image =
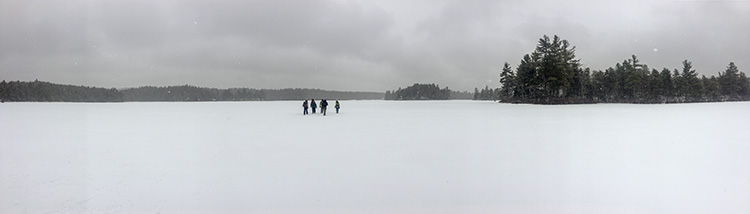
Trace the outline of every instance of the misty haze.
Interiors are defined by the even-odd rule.
[[[750,80],[746,73],[750,65],[750,1],[677,1],[671,0],[573,1],[393,1],[327,0],[316,1],[82,0],[54,1],[0,0],[0,213],[631,213],[750,213]]]

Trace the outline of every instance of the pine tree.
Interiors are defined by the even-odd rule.
[[[607,97],[605,89],[606,81],[606,77],[604,72],[600,71],[594,71],[591,75],[591,83],[588,88],[587,91],[588,94],[587,97],[594,100],[595,101],[601,102],[605,102],[607,101]]]
[[[682,91],[682,96],[685,97],[686,101],[698,101],[700,97],[702,88],[701,87],[700,81],[697,77],[696,71],[692,69],[692,62],[687,60],[682,61],[683,66],[681,75]]]
[[[591,84],[591,72],[590,68],[586,68],[584,69],[578,69],[575,76],[574,81],[574,91],[579,91],[574,94],[579,97],[586,97],[587,94]]]
[[[741,100],[750,100],[750,78],[747,77],[744,72],[740,72],[740,90],[739,94],[741,98]]]
[[[660,100],[660,96],[664,95],[660,92],[660,87],[661,75],[658,70],[654,69],[652,69],[650,74],[648,77],[648,84],[647,95],[646,99],[650,102],[652,103],[657,102],[661,102]]]
[[[0,82],[0,102],[5,102],[3,101],[7,100],[7,94],[8,83],[7,84],[5,80],[2,80],[2,82]]]
[[[575,47],[570,47],[570,46],[567,40],[561,40],[556,34],[551,41],[546,35],[539,40],[535,54],[539,56],[539,60],[540,69],[539,82],[543,82],[541,86],[543,95],[546,97],[565,97],[570,91],[571,84],[574,72],[580,67],[579,60],[575,59]]]
[[[646,89],[648,72],[647,74],[647,66],[638,63],[640,62],[635,55],[632,55],[632,58],[624,61],[622,67],[624,76],[623,89],[623,98],[633,101],[641,99],[645,97],[645,93]]]
[[[739,99],[739,95],[741,88],[741,82],[739,74],[740,72],[739,70],[733,62],[730,63],[724,73],[719,73],[719,79],[721,95],[727,96],[731,100]]]
[[[516,89],[515,82],[516,82],[516,78],[514,73],[510,67],[509,63],[505,62],[500,77],[501,88],[498,99],[502,100],[510,98],[514,96],[514,93]]]
[[[720,85],[718,79],[712,75],[711,78],[707,78],[703,75],[701,78],[702,84],[704,88],[703,89],[703,94],[704,100],[709,101],[720,101],[721,91]]]
[[[522,99],[528,99],[533,98],[536,93],[538,84],[535,77],[537,76],[537,67],[536,63],[529,54],[525,54],[523,58],[519,64],[517,68],[517,81],[515,82],[516,88],[515,94]]]
[[[663,68],[660,74],[660,85],[659,94],[660,94],[666,97],[670,97],[674,96],[674,84],[672,79],[672,75],[669,69],[665,68]]]
[[[576,72],[580,72],[580,64],[578,59],[575,59],[575,47],[571,47],[567,40],[564,40],[555,35],[552,39],[545,35],[539,41],[536,48],[530,55],[526,54],[523,58],[516,71],[515,81],[500,80],[513,85],[515,89],[513,93],[513,97],[517,97],[523,100],[537,100],[531,102],[550,102],[550,98],[558,98],[580,95],[580,85],[577,91],[572,89],[576,76]],[[510,93],[510,90],[503,90],[502,94]]]

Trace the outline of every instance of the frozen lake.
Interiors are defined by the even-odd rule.
[[[340,115],[330,108],[329,115],[302,115],[301,101],[281,102],[144,103],[2,103],[0,109],[0,213],[382,213],[672,213],[676,214],[697,213],[748,214],[750,208],[750,102],[653,105],[613,104],[550,106],[500,104],[476,101],[343,101]]]

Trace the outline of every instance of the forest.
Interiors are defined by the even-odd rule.
[[[499,91],[501,89],[493,89],[488,87],[490,86],[485,86],[481,91],[475,87],[474,92],[473,100],[496,100],[498,99]]]
[[[396,90],[392,91],[386,91],[384,97],[385,100],[445,100],[449,99],[454,100],[467,100],[476,99],[476,94],[471,92],[465,91],[459,91],[451,90],[447,88],[441,89],[438,85],[434,84],[421,84],[417,83],[402,89],[400,88]]]
[[[414,85],[403,88],[405,89],[399,88],[394,91],[386,91],[385,96],[385,100],[447,100],[451,98],[451,90],[447,88],[441,89],[438,85],[434,84],[423,84],[415,83]]]
[[[555,36],[551,39],[546,35],[540,39],[536,48],[531,54],[524,55],[520,63],[514,71],[506,61],[500,75],[501,86],[496,97],[502,102],[546,104],[598,103],[677,103],[700,102],[743,101],[750,100],[750,81],[745,73],[741,72],[733,62],[729,63],[725,70],[716,77],[698,76],[689,60],[682,61],[682,68],[671,70],[667,68],[659,70],[650,68],[634,55],[620,63],[603,71],[581,67],[580,60],[575,58],[575,47],[570,45],[567,41]]]
[[[11,81],[7,83],[4,79],[0,84],[0,101],[4,102],[9,101],[23,101],[46,102],[123,102],[124,98],[122,93],[116,89],[110,89],[91,87],[81,86],[65,85],[46,82],[36,80],[32,82]]]
[[[381,92],[355,92],[335,91],[316,89],[287,88],[288,89],[263,89],[262,91],[265,95],[265,100],[294,100],[317,99],[346,100],[382,100],[385,94]]]
[[[186,85],[182,86],[156,87],[142,87],[122,90],[126,101],[259,101],[282,100],[328,99],[348,100],[365,99],[383,99],[383,93],[371,92],[357,92],[335,91],[315,89],[290,88],[284,89],[267,89],[233,88],[225,89],[205,88]]]
[[[162,101],[170,102],[177,101],[246,101],[281,100],[328,99],[350,100],[357,99],[382,99],[385,94],[376,92],[351,92],[314,89],[267,89],[233,88],[226,89],[206,88],[187,85],[162,87],[148,86],[118,90],[114,88],[109,89],[93,87],[58,84],[36,80],[32,82],[13,81],[7,82],[3,80],[0,84],[0,102],[19,102],[139,102]]]

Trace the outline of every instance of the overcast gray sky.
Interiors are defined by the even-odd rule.
[[[507,61],[515,68],[523,55],[532,52],[538,39],[544,35],[558,35],[577,47],[576,53],[584,65],[596,70],[603,70],[635,54],[652,68],[680,68],[682,60],[689,59],[700,74],[715,75],[733,61],[744,72],[750,72],[750,1],[668,1],[664,0],[632,1],[582,0],[550,1],[510,0],[506,1],[430,0],[403,1],[335,0],[304,1],[298,0],[241,1],[236,0],[0,0],[0,79],[29,81],[36,79],[58,83],[104,87],[191,85],[222,88],[236,87],[269,88],[299,87],[359,91],[383,91],[418,83],[433,83],[459,90],[469,90],[486,85],[497,87],[501,65]]]

